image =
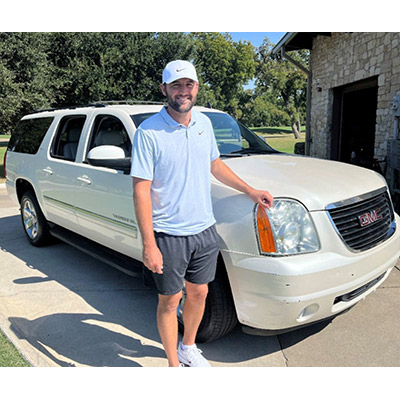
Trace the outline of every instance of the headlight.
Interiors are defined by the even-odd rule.
[[[312,220],[309,213],[302,204],[294,200],[284,199],[275,199],[273,206],[269,209],[265,209],[259,205],[255,209],[255,216],[257,236],[261,254],[274,255],[288,255],[306,253],[318,251],[320,247],[318,237]]]

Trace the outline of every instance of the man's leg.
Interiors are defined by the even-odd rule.
[[[177,308],[183,292],[172,295],[163,295],[159,294],[159,299],[157,311],[157,324],[162,343],[167,356],[170,367],[178,367],[180,363],[177,356],[178,325],[177,318]]]
[[[194,284],[186,281],[186,298],[183,311],[184,331],[184,335],[182,341],[183,344],[188,346],[195,344],[196,335],[204,313],[206,299],[208,292],[208,284]]]

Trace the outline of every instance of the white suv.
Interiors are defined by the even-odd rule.
[[[207,108],[195,107],[211,119],[223,162],[253,187],[268,190],[275,198],[274,206],[266,212],[257,206],[246,196],[212,179],[212,199],[219,237],[220,253],[216,279],[210,285],[205,314],[198,335],[197,341],[211,341],[229,332],[238,321],[249,331],[266,330],[274,334],[332,317],[349,308],[375,290],[388,276],[400,256],[400,234],[396,226],[399,217],[394,213],[386,182],[383,177],[373,171],[342,163],[285,154],[275,151],[250,130],[225,113]],[[142,249],[140,235],[133,207],[132,179],[129,175],[132,139],[139,124],[146,118],[160,110],[163,105],[145,104],[119,104],[99,103],[90,106],[41,111],[23,117],[11,138],[6,156],[6,181],[9,194],[21,207],[22,223],[29,242],[37,247],[46,244],[53,235],[60,238],[128,273],[142,272]],[[182,326],[181,307],[178,314]]]

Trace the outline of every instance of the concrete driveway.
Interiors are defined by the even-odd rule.
[[[46,248],[32,248],[26,240],[21,225],[18,208],[9,200],[5,188],[0,185],[0,327],[6,335],[33,366],[89,366],[150,367],[167,365],[156,327],[156,293],[143,287],[141,279],[128,276],[63,243],[58,243]],[[263,366],[275,367],[324,366],[400,366],[400,343],[399,338],[400,316],[400,271],[398,266],[385,283],[373,294],[348,312],[327,323],[322,323],[287,334],[269,337],[252,336],[244,334],[238,326],[232,333],[217,341],[201,345],[204,354],[214,367]]]

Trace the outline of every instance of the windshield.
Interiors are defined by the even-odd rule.
[[[203,112],[211,121],[218,148],[222,156],[240,156],[246,154],[277,153],[277,151],[270,147],[266,142],[245,126],[229,115],[224,113],[213,112]],[[146,113],[144,114],[137,114],[131,116],[137,128],[145,119],[156,113]]]

